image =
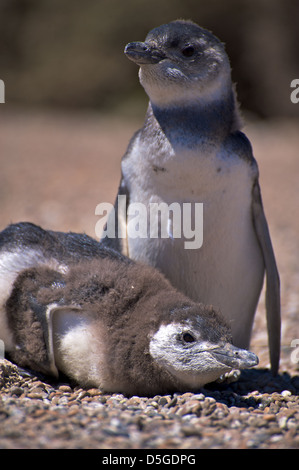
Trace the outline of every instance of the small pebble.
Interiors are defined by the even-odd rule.
[[[13,387],[10,389],[10,393],[13,395],[19,396],[23,394],[24,393],[24,389],[20,387],[15,386],[17,387]]]
[[[199,400],[200,401],[204,401],[205,399],[205,395],[201,393],[199,394],[195,394],[193,395],[193,399]]]
[[[177,403],[177,396],[174,396],[166,406],[169,408],[174,407]]]
[[[101,392],[100,391],[100,390],[96,388],[91,388],[93,389],[88,389],[87,392],[87,394],[91,396],[92,397],[99,396]]]
[[[159,405],[163,406],[167,405],[170,401],[170,399],[169,398],[165,396],[166,397],[163,397],[159,398],[158,403]]]
[[[63,385],[59,386],[59,391],[63,392],[72,393],[72,390],[70,386],[66,385]]]
[[[41,399],[43,398],[43,394],[38,392],[30,392],[26,394],[27,398],[36,399]]]

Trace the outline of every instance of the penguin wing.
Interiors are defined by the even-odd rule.
[[[47,358],[48,372],[56,377],[59,375],[58,370],[55,363],[54,346],[53,316],[53,313],[60,307],[55,303],[44,306],[39,305],[36,301],[32,299],[30,303],[31,307],[34,312],[36,317],[40,323],[43,331],[43,335],[45,343],[45,347],[47,352]]]
[[[66,330],[79,322],[79,315],[82,311],[81,307],[74,305],[60,305],[56,303],[52,303],[47,305],[41,305],[35,299],[31,298],[29,303],[35,318],[39,323],[43,334],[39,344],[36,340],[36,347],[32,349],[32,341],[29,345],[30,337],[24,337],[22,343],[23,349],[22,353],[26,358],[27,365],[33,369],[58,378],[59,374],[59,359],[60,357],[58,344],[60,336],[64,334]],[[40,362],[38,354],[36,352],[43,349],[46,354],[46,359]],[[26,334],[25,330],[22,335]]]
[[[124,178],[122,176],[114,205],[114,210],[112,210],[108,218],[107,224],[114,226],[114,238],[109,237],[106,233],[101,239],[101,243],[106,246],[111,248],[121,253],[126,256],[129,256],[128,250],[127,237],[127,210],[129,203],[129,191],[126,185]],[[107,232],[107,225],[106,226],[103,232]]]
[[[79,324],[82,316],[82,309],[80,306],[72,305],[59,305],[54,303],[46,306],[43,316],[40,320],[43,327],[44,334],[50,367],[50,371],[54,376],[58,377],[60,368],[60,360],[59,341],[67,331]]]
[[[259,183],[257,178],[253,186],[252,201],[252,208],[254,225],[258,240],[260,244],[263,254],[266,272],[266,309],[268,336],[270,355],[271,369],[273,374],[277,374],[279,368],[280,352],[281,321],[280,302],[280,283],[279,276],[266,218],[264,213]]]
[[[114,210],[112,210],[108,218],[107,224],[111,222],[112,228],[114,225],[114,236],[113,238],[107,235],[107,226],[104,229],[104,235],[101,239],[101,243],[109,247],[110,247],[128,257],[130,257],[129,252],[127,236],[127,210],[130,203],[130,190],[127,185],[123,173],[122,173],[117,195],[114,205]],[[122,158],[122,162],[130,157],[136,143],[141,132],[141,129],[136,131],[130,140],[128,147]]]

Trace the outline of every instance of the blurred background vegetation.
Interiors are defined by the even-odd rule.
[[[91,109],[99,111],[123,113],[134,116],[144,112],[147,100],[137,78],[137,67],[125,58],[123,51],[126,42],[144,39],[148,31],[154,27],[178,18],[191,19],[204,27],[213,31],[226,45],[233,69],[233,79],[237,84],[238,95],[243,108],[258,118],[298,117],[299,107],[290,102],[290,84],[292,79],[299,78],[299,0],[83,0],[0,0],[0,78],[4,80],[6,87],[6,104],[40,107],[52,107],[66,109]]]

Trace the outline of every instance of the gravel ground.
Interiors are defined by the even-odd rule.
[[[1,369],[0,376],[1,391],[0,408],[0,448],[58,448],[141,449],[248,448],[299,448],[299,376],[291,378],[287,372],[274,379],[268,371],[262,370],[245,371],[237,383],[209,388],[202,388],[197,394],[189,393],[150,397],[126,397],[121,394],[103,394],[96,388],[86,390],[68,383],[50,383],[19,368],[4,359],[0,364]]]
[[[125,397],[120,394],[103,394],[97,389],[86,390],[66,381],[57,383],[18,368],[7,360],[0,360],[0,448],[7,449],[75,449],[206,449],[210,448],[253,449],[274,449],[299,448],[299,351],[295,348],[299,333],[298,315],[299,309],[299,261],[298,252],[299,224],[298,209],[299,201],[298,180],[299,168],[298,149],[299,145],[298,126],[295,122],[248,125],[246,131],[252,142],[260,169],[260,177],[264,203],[281,276],[283,324],[282,335],[282,355],[280,373],[275,379],[269,372],[264,300],[261,295],[250,348],[260,357],[260,364],[254,369],[243,372],[238,382],[230,384],[218,384],[200,389],[197,394],[189,393],[151,397]],[[1,169],[0,179],[1,229],[11,222],[29,220],[50,229],[84,231],[93,236],[96,220],[94,209],[99,202],[113,202],[118,183],[120,158],[136,125],[94,115],[70,116],[38,113],[12,112],[6,108],[0,117]]]

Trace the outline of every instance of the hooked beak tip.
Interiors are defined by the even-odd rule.
[[[217,361],[232,368],[240,369],[244,369],[249,368],[256,366],[259,362],[258,357],[254,353],[247,350],[238,348],[232,345],[227,343],[222,347],[217,348],[211,351],[211,352]]]
[[[152,47],[148,44],[144,42],[131,42],[126,45],[124,51],[125,55],[131,60],[137,64],[142,65],[155,64],[161,61],[165,57],[159,50]]]

